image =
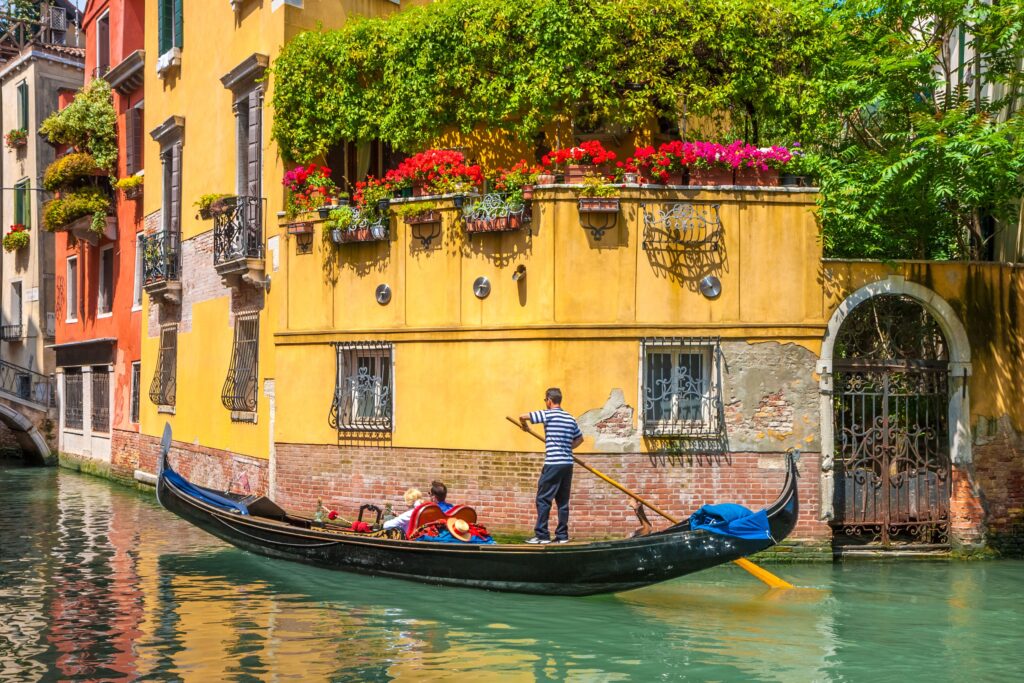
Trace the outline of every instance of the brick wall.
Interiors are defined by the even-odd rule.
[[[411,485],[426,491],[432,479],[439,478],[448,485],[450,501],[475,506],[482,522],[494,531],[530,533],[535,520],[534,495],[542,458],[535,453],[502,453],[408,449],[368,449],[280,443],[276,445],[278,502],[288,509],[311,514],[319,497],[346,517],[353,515],[361,503],[392,503],[397,511],[403,510],[402,493]],[[592,466],[645,497],[664,511],[683,517],[706,502],[738,502],[756,509],[775,501],[785,476],[783,454],[734,453],[715,457],[692,456],[658,457],[635,454],[589,454],[583,457]],[[575,538],[621,537],[640,526],[628,505],[630,498],[577,466],[572,488],[570,532]],[[800,493],[801,517],[792,538],[819,543],[831,536],[828,526],[818,520],[818,454],[805,454],[799,467],[806,473]],[[660,526],[657,515],[649,511],[650,520]]]
[[[1024,556],[1024,437],[1014,431],[1007,419],[986,424],[978,424],[977,432],[984,433],[990,431],[985,427],[991,427],[991,433],[979,438],[973,447],[973,463],[968,472],[972,477],[975,490],[980,490],[981,494],[975,496],[978,513],[985,516],[987,541],[994,549],[1011,555]]]
[[[266,461],[217,449],[174,441],[169,456],[170,465],[189,480],[199,485],[219,490],[229,490],[240,493],[266,493],[268,489],[268,467]],[[138,440],[134,455],[116,448],[115,464],[122,472],[131,467],[132,475],[135,468],[151,473],[156,473],[160,452],[160,439],[149,435],[136,435]]]

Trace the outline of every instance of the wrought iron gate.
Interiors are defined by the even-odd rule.
[[[833,361],[835,457],[834,525],[836,546],[856,545],[932,547],[948,545],[951,469],[948,446],[948,363],[945,358],[945,342],[935,322],[919,304],[903,297],[883,297],[864,303],[864,325],[844,326],[836,345],[849,357]]]

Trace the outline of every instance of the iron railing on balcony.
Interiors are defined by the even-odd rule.
[[[213,215],[214,223],[214,264],[218,265],[240,259],[260,259],[264,258],[263,237],[264,199],[259,197],[239,196],[222,199],[220,210]]]
[[[150,285],[158,283],[178,280],[180,258],[179,239],[177,235],[160,232],[149,236],[140,235],[143,245],[144,285]]]
[[[22,324],[11,324],[9,325],[4,325],[0,326],[0,340],[9,342],[14,341],[20,341],[22,338]]]
[[[55,405],[55,400],[52,379],[49,377],[15,364],[0,360],[0,394],[6,394],[37,405],[41,408],[45,409]]]

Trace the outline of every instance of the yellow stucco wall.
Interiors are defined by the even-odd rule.
[[[566,407],[577,414],[604,405],[612,388],[621,388],[630,406],[638,403],[639,340],[644,337],[716,335],[726,339],[790,341],[817,353],[825,320],[820,287],[820,251],[811,193],[771,192],[625,192],[618,227],[597,240],[580,225],[574,190],[538,190],[529,231],[466,236],[449,201],[444,203],[442,235],[425,249],[408,225],[393,218],[391,242],[335,246],[316,235],[311,254],[297,254],[295,237],[289,237],[281,255],[287,302],[278,309],[276,441],[298,443],[336,443],[337,435],[327,422],[334,387],[335,355],[329,341],[387,340],[395,343],[395,427],[392,446],[504,450],[533,447],[528,437],[511,431],[502,418],[541,406],[545,387],[559,384],[566,393]],[[656,267],[643,246],[643,201],[656,211],[659,198],[719,203],[723,237],[718,250],[703,249],[692,264],[668,270]],[[722,296],[710,301],[697,290],[697,280],[710,272],[722,279]],[[490,279],[493,292],[483,301],[475,296],[471,286],[479,275]],[[386,307],[375,302],[374,289],[388,283],[394,295]],[[523,283],[512,282],[512,274],[520,263],[528,269]]]

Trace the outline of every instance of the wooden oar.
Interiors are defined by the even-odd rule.
[[[652,510],[674,524],[679,524],[679,520],[661,510],[635,493],[596,469],[589,465],[573,454],[573,460],[578,464],[603,480]],[[744,558],[740,558],[732,561],[750,573],[757,578],[773,588],[794,588],[791,584]],[[507,420],[539,440],[544,441],[544,437],[535,432],[528,426],[522,425],[520,421],[510,416],[506,416]]]

